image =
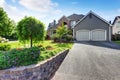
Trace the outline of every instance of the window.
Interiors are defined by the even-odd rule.
[[[74,25],[75,27],[76,21],[71,21],[71,26],[73,29]]]
[[[117,22],[120,23],[120,21]]]
[[[118,31],[118,34],[120,34],[120,31]]]
[[[57,33],[56,32],[56,30],[53,30],[53,34]]]
[[[120,22],[119,20],[116,26],[116,28],[119,28],[120,26]]]
[[[68,27],[67,23],[65,22],[63,22],[64,26],[67,27]]]

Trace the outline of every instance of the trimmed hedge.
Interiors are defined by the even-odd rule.
[[[37,62],[39,58],[40,53],[40,49],[38,47],[34,47],[32,48],[28,48],[20,49],[22,48],[17,49],[9,50],[11,51],[0,52],[0,69],[5,69],[19,66],[23,66],[33,64]]]

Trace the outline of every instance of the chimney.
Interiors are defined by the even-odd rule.
[[[53,23],[54,27],[56,24],[56,20],[54,20]]]
[[[111,24],[111,21],[108,22]]]

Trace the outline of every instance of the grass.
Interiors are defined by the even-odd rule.
[[[37,62],[39,62],[47,59],[51,57],[64,50],[72,48],[73,43],[54,43],[50,40],[46,40],[48,41],[41,42],[37,45],[38,47],[36,48],[40,49],[40,54],[38,56],[37,61],[33,62],[32,63],[28,61],[23,64],[24,65],[19,64],[19,66],[24,66],[32,64],[37,64],[36,63]],[[23,49],[20,49],[24,47],[24,44],[19,43],[21,42],[15,41],[11,41],[13,42],[3,43],[1,44],[9,44],[10,45],[12,50],[13,50],[15,51],[10,53],[10,58],[8,58],[14,60],[15,57],[16,58],[13,53],[16,53],[14,52],[18,53],[19,56],[22,52],[22,56],[24,52],[27,54],[27,52],[30,53],[28,51],[20,52],[18,51]],[[2,60],[2,59],[1,57],[0,61],[3,61],[5,63],[6,61],[6,64],[5,65],[0,65],[3,67],[1,68],[0,66],[0,69],[5,69],[6,67],[9,68],[12,64],[7,65],[7,64],[9,60],[5,59],[7,60]],[[23,57],[18,56],[21,58],[18,60],[18,62],[23,60],[24,61]],[[7,55],[8,54],[3,54],[4,52],[5,51],[1,51],[0,58],[2,53],[2,55]],[[29,60],[29,58],[31,56],[27,56]],[[11,54],[12,56],[13,58],[11,58]],[[0,62],[0,64],[2,64],[2,62]],[[16,48],[18,49],[13,49]],[[7,52],[9,52],[8,50]],[[27,58],[26,59],[27,61]]]
[[[120,41],[114,41],[115,43],[120,44]]]
[[[51,46],[56,49],[57,48],[69,48],[70,49],[72,47],[73,43],[54,43],[50,40],[45,40],[47,41],[41,42],[38,44],[44,46],[42,47]],[[3,44],[9,44],[11,47],[11,49],[17,48],[21,48],[25,47],[25,45],[17,41],[11,41],[7,43],[2,43]],[[27,43],[28,46],[27,47],[30,45],[28,44]],[[1,43],[0,43],[0,44],[1,44]]]

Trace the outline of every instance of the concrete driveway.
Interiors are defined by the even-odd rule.
[[[108,42],[78,42],[80,43],[75,43],[73,47],[68,54],[58,70],[52,80],[120,80],[120,45],[114,44],[116,43]]]

